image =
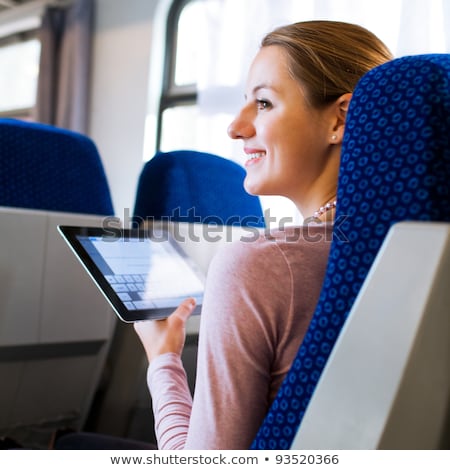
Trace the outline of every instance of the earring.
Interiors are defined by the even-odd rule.
[[[337,140],[337,135],[333,134],[331,137],[332,140],[335,141]]]

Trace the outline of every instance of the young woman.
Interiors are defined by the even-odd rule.
[[[276,231],[251,241],[243,240],[225,247],[215,258],[210,266],[201,317],[196,388],[192,400],[180,358],[185,338],[184,325],[193,308],[193,300],[187,299],[167,320],[135,323],[135,328],[142,342],[149,360],[148,382],[153,402],[159,449],[248,449],[300,345],[315,307],[326,267],[330,237],[330,224],[325,223]],[[393,58],[386,46],[370,32],[356,25],[327,21],[311,21],[281,27],[266,35],[249,71],[244,106],[227,130],[231,138],[242,140],[247,159],[245,189],[252,194],[277,194],[291,198],[305,218],[332,222],[336,198],[337,177],[346,115],[352,91],[360,77],[370,69]]]

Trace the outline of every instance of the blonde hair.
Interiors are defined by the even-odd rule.
[[[391,52],[379,38],[363,27],[348,23],[332,21],[306,21],[280,27],[266,35],[262,40],[261,47],[274,45],[282,48],[287,53],[291,76],[302,84],[311,106],[320,107],[328,104],[344,94],[353,92],[357,82],[369,70],[393,58]]]

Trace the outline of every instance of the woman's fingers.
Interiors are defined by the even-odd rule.
[[[196,304],[194,299],[188,298],[182,302],[172,314],[167,318],[163,320],[153,320],[138,322],[134,323],[134,328],[140,339],[143,345],[149,360],[150,361],[159,355],[172,352],[180,355],[184,346],[185,336],[185,323],[194,310]]]

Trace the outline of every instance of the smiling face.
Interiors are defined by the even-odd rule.
[[[229,136],[234,139],[242,139],[247,160],[246,165],[247,174],[244,184],[246,190],[251,194],[266,195],[279,195],[289,197],[306,217],[310,206],[321,204],[331,197],[336,188],[339,154],[336,159],[336,136],[332,137],[335,124],[333,105],[319,110],[309,105],[304,91],[299,82],[293,79],[289,72],[287,56],[280,46],[267,46],[260,49],[251,66],[248,77],[245,104],[228,129]]]

